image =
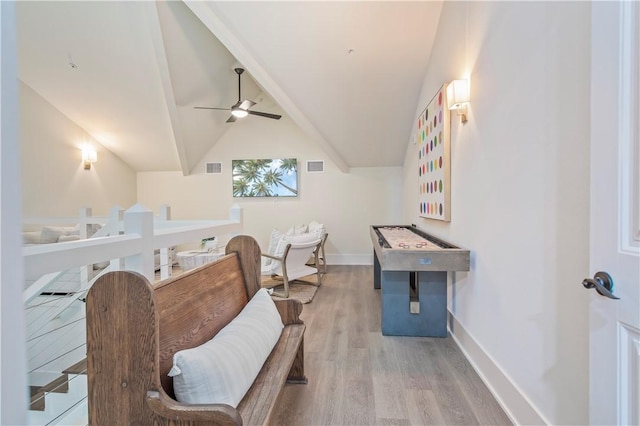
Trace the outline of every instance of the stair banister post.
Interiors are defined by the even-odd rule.
[[[79,236],[81,240],[87,239],[89,235],[88,231],[89,225],[89,220],[92,215],[92,209],[88,207],[83,207],[79,209],[79,221],[78,225],[79,229]],[[80,277],[81,287],[87,284],[89,280],[89,271],[93,269],[93,265],[85,265],[80,268]]]
[[[236,203],[234,203],[229,209],[229,220],[233,222],[235,222],[241,224],[243,223],[243,208],[241,207]],[[228,234],[230,238],[238,235],[238,233],[237,232],[233,232]]]
[[[171,208],[168,204],[164,204],[160,206],[159,216],[158,214],[160,220],[171,220]]]
[[[229,216],[230,220],[235,222],[242,223],[243,221],[243,208],[241,207],[236,203],[231,206],[229,210]]]
[[[89,230],[88,232],[90,219],[92,216],[92,209],[88,207],[83,207],[79,209],[79,234],[81,239],[87,239],[89,236]]]
[[[166,247],[160,247],[160,278],[163,280],[171,277],[172,273],[172,262],[169,255],[169,249]],[[160,206],[159,219],[162,220],[167,221],[171,220],[171,206],[164,204]]]
[[[140,248],[140,253],[136,255],[125,257],[125,269],[138,272],[147,278],[151,282],[155,282],[154,271],[153,222],[153,212],[140,204],[136,204],[124,212],[124,226],[125,234],[137,234],[142,238],[136,243]]]
[[[121,206],[117,205],[111,208],[109,212],[109,220],[107,226],[109,227],[109,231],[108,235],[119,235],[120,223],[124,218],[124,210]]]
[[[112,236],[119,235],[120,231],[120,224],[124,219],[124,209],[118,205],[114,205],[109,211],[109,220],[107,226],[109,227],[107,236]],[[110,259],[110,267],[112,271],[119,270],[124,270],[124,258],[119,258],[115,259]]]

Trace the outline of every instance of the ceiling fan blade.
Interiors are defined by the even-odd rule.
[[[229,111],[232,109],[228,108],[223,108],[211,107],[207,107],[195,106],[194,109],[202,109],[219,110]]]
[[[237,106],[241,109],[247,110],[251,107],[256,104],[256,103],[250,100],[244,100],[238,105]]]
[[[237,116],[243,117],[245,112],[248,114],[279,120],[281,115],[249,110],[250,106],[251,107],[257,104],[255,102],[247,99],[241,101],[241,76],[244,71],[243,67],[234,69],[238,76],[238,101],[230,108],[204,107],[196,106],[195,109],[204,109],[217,110],[232,111],[232,115],[227,119],[227,123],[235,122],[238,117]]]
[[[256,111],[251,110],[247,110],[248,114],[253,115],[255,115],[268,118],[279,120],[281,117],[281,115],[274,114]]]

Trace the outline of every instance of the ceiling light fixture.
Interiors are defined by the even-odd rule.
[[[245,110],[240,108],[234,108],[231,110],[231,114],[236,117],[238,118],[242,118],[247,116],[248,115],[248,111]]]

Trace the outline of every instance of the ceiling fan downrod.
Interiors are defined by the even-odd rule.
[[[241,102],[241,76],[245,69],[237,67],[239,68],[234,68],[234,70],[237,74],[238,76],[238,101],[236,105],[238,105],[239,106]]]

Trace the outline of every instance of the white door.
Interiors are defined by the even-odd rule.
[[[593,2],[592,7],[591,128],[590,270],[589,279],[602,270],[613,278],[613,293],[619,300],[600,295],[595,288],[590,289],[590,423],[594,425],[618,424],[623,425],[640,425],[640,149],[640,2]],[[582,282],[589,285],[605,283],[606,279]]]

